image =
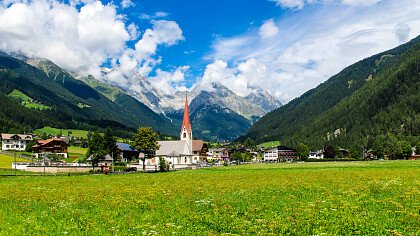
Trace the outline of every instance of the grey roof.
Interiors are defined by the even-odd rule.
[[[118,148],[119,149],[123,151],[137,151],[137,150],[132,148],[130,144],[124,143],[119,143],[117,142],[116,144]]]
[[[156,151],[156,155],[159,156],[171,156],[171,154],[182,155],[193,155],[186,150],[188,150],[187,145],[188,145],[186,141],[184,140],[179,140],[177,141],[159,141],[160,148]]]
[[[26,134],[1,134],[2,141],[3,140],[12,140],[13,138],[13,136],[17,135],[19,138],[19,140],[25,140],[30,141],[28,140],[33,140],[33,139],[32,135]]]
[[[108,154],[106,155],[105,156],[105,157],[100,160],[104,161],[111,161],[114,159]]]

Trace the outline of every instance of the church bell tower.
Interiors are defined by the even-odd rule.
[[[180,135],[180,139],[186,141],[189,147],[190,153],[192,153],[192,145],[193,141],[191,125],[189,117],[188,101],[187,94],[186,96],[184,108],[183,122],[182,123]]]

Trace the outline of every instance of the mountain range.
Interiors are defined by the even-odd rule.
[[[140,126],[150,126],[162,133],[177,136],[182,119],[182,111],[186,93],[179,91],[170,95],[164,94],[154,88],[148,80],[134,74],[130,77],[124,78],[131,86],[120,86],[107,80],[101,81],[91,76],[85,76],[66,71],[47,59],[41,58],[30,58],[17,54],[10,55],[6,53],[0,53],[0,68],[2,73],[0,83],[1,88],[0,92],[5,99],[2,104],[11,108],[2,110],[0,117],[5,125],[4,129],[18,129],[23,126],[26,131],[48,125],[63,128],[76,128],[92,130],[98,128],[111,127],[121,133],[129,132]],[[219,84],[212,84],[211,88],[195,87],[188,95],[195,137],[211,141],[232,140],[245,133],[252,123],[268,112],[282,105],[277,100],[261,89],[245,97],[239,96],[227,88]],[[52,108],[44,110],[31,109],[23,106],[17,101],[8,96],[14,89],[33,100]],[[9,109],[22,110],[21,114],[23,122],[15,122]],[[110,70],[103,69],[105,79]],[[41,117],[41,122],[33,117]]]
[[[233,140],[245,133],[252,123],[259,119],[264,115],[272,110],[281,106],[282,104],[267,92],[261,89],[255,89],[255,91],[244,97],[238,95],[226,87],[218,83],[213,83],[210,87],[206,87],[201,84],[196,85],[190,92],[178,91],[172,94],[166,94],[154,88],[149,80],[144,78],[139,75],[133,74],[132,76],[124,78],[125,84],[121,85],[105,80],[107,82],[102,82],[90,76],[74,76],[78,79],[84,82],[113,101],[115,94],[123,94],[133,97],[150,108],[150,109],[171,121],[176,128],[180,127],[182,120],[183,108],[186,97],[188,97],[193,128],[194,136],[209,141],[226,141]],[[105,79],[111,71],[103,69],[103,75]]]
[[[313,147],[322,148],[324,144],[329,143],[343,147],[352,147],[360,150],[367,147],[373,137],[390,134],[395,135],[412,143],[420,140],[420,35],[409,42],[393,49],[362,60],[346,68],[323,83],[283,106],[267,114],[252,126],[247,133],[238,140],[251,138],[259,143],[267,141],[278,140],[287,145],[296,146],[298,142],[303,142]]]

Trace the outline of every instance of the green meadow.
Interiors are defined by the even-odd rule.
[[[47,134],[56,135],[60,133],[60,130],[63,136],[68,136],[69,131],[71,132],[70,136],[72,136],[82,138],[87,138],[87,133],[89,132],[85,130],[67,129],[60,129],[47,126],[41,129],[38,129],[34,131],[35,134],[40,136],[41,135],[45,132]]]
[[[377,161],[373,162],[266,164],[247,165],[165,173],[112,175],[9,177],[0,179],[0,235],[180,235],[386,235],[420,235],[420,161]]]
[[[28,108],[42,110],[50,109],[50,107],[39,103],[35,101],[31,98],[25,94],[18,90],[14,89],[9,95],[9,96],[14,98],[20,100],[22,105]]]
[[[4,155],[5,154],[0,154],[0,169],[11,169],[12,167],[12,163],[15,161],[14,156]],[[16,160],[18,162],[30,162],[30,161],[26,159],[20,158],[17,157]],[[20,153],[16,154],[19,155],[19,154]]]

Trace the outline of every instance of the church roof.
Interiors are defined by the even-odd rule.
[[[188,102],[188,98],[186,97],[184,109],[183,122],[182,121],[181,131],[182,133],[182,131],[184,128],[184,127],[186,128],[188,133],[192,133],[191,130],[191,126],[189,116]]]
[[[188,153],[188,143],[184,140],[179,140],[175,141],[158,141],[160,147],[156,152],[156,156],[170,156],[171,153],[175,153],[178,155],[191,155],[191,153]]]

